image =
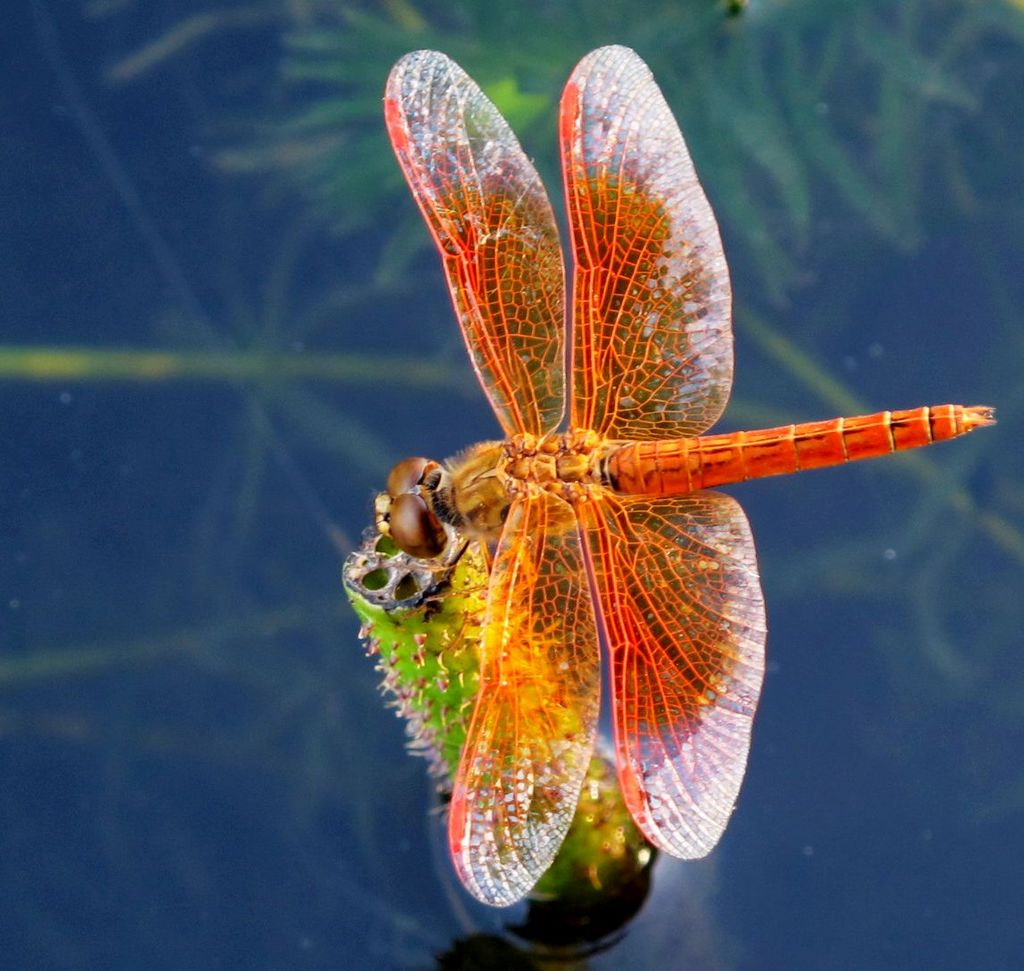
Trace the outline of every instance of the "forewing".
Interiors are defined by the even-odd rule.
[[[665,852],[684,859],[704,856],[715,846],[728,822],[743,778],[764,669],[765,615],[751,532],[741,508],[731,497],[711,491],[678,497],[660,498],[609,496],[584,508],[586,538],[592,563],[600,614],[609,645],[615,742],[620,784],[632,815],[648,839]]]
[[[478,899],[492,905],[510,905],[526,894],[550,865],[569,827],[594,745],[599,699],[599,647],[579,531],[571,508],[559,497],[545,493],[512,504],[497,550],[489,586],[482,641],[479,691],[451,798],[449,836],[454,863],[464,885]]]
[[[386,85],[385,114],[390,139],[402,169],[438,247],[461,328],[475,370],[506,434],[525,432],[541,434],[557,427],[564,409],[564,268],[553,211],[539,177],[504,118],[471,78],[447,56],[435,51],[417,51],[404,56],[394,67]]]
[[[609,439],[650,439],[697,435],[711,426],[725,408],[732,382],[731,294],[728,271],[715,219],[700,185],[679,127],[646,65],[631,49],[605,46],[584,57],[571,75],[561,102],[560,131],[564,178],[574,259],[572,355],[572,427],[593,428]]]

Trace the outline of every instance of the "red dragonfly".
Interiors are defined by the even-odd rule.
[[[552,207],[536,171],[501,114],[463,70],[439,51],[418,51],[401,58],[388,77],[384,107],[391,143],[440,254],[467,350],[506,438],[476,445],[446,463],[406,459],[389,475],[388,527],[397,545],[416,557],[436,557],[456,530],[493,553],[483,625],[479,689],[451,798],[448,836],[454,864],[465,887],[487,905],[508,905],[526,895],[556,855],[571,821],[595,742],[600,694],[599,628],[605,636],[619,783],[635,822],[654,846],[676,858],[699,858],[713,849],[728,822],[743,778],[764,669],[765,611],[750,527],[737,501],[708,487],[870,457],[954,437],[995,420],[990,408],[945,405],[722,435],[703,435],[727,405],[733,374],[730,281],[717,226],[675,119],[645,63],[631,50],[616,46],[597,49],[577,64],[560,102],[559,136],[574,269],[570,319],[565,318],[565,269]]]

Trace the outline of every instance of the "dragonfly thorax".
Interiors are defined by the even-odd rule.
[[[444,521],[490,541],[497,540],[514,497],[543,490],[555,493],[571,503],[578,502],[591,488],[601,484],[600,464],[596,435],[587,431],[573,431],[540,438],[524,434],[515,436],[503,442],[480,443],[450,462],[450,477],[440,483],[434,494],[434,512]]]
[[[471,447],[450,462],[445,476],[434,491],[432,497],[433,510],[442,520],[479,538],[487,541],[496,540],[507,516],[515,490],[508,476],[506,442],[484,442]]]

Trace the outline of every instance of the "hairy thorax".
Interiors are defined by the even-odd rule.
[[[573,504],[580,502],[601,484],[601,452],[598,448],[599,437],[592,431],[580,430],[540,438],[522,433],[502,442],[485,442],[471,447],[448,463],[448,474],[435,495],[435,510],[442,518],[483,538],[496,540],[513,498],[539,490],[551,491]]]

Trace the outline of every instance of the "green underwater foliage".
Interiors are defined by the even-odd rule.
[[[750,5],[740,17],[730,18],[722,3],[690,0],[649,4],[638,14],[626,3],[522,4],[305,4],[305,15],[284,25],[278,108],[254,127],[253,138],[223,150],[218,160],[227,170],[273,171],[307,192],[316,212],[343,231],[374,224],[401,186],[379,123],[383,66],[415,47],[439,47],[466,68],[500,109],[536,160],[553,194],[559,192],[553,118],[560,89],[576,60],[590,48],[613,42],[636,47],[648,61],[678,116],[730,243],[757,269],[759,289],[771,305],[783,301],[806,281],[808,259],[820,244],[836,245],[834,227],[821,226],[820,201],[832,195],[846,213],[842,246],[855,247],[872,238],[900,252],[915,248],[944,213],[934,202],[937,185],[948,184],[948,206],[977,205],[991,179],[967,169],[959,149],[964,131],[996,150],[1004,124],[981,109],[996,79],[977,69],[978,45],[993,45],[994,54],[1024,44],[1021,11],[1011,3],[934,0],[843,2],[839,0],[770,0]]]

